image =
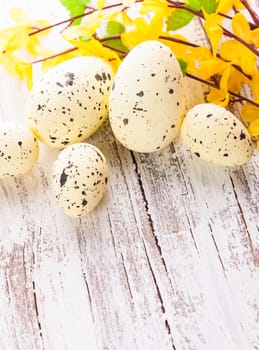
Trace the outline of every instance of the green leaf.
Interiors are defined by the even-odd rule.
[[[122,34],[124,31],[125,33],[125,26],[121,23],[117,21],[110,21],[107,23],[106,30],[106,35],[109,36],[114,36]],[[103,41],[103,45],[104,44],[108,45],[116,50],[116,49],[122,51],[126,53],[129,51],[127,47],[124,46],[120,38],[116,39],[112,39]]]
[[[201,0],[189,0],[186,5],[186,7],[190,8],[191,9],[196,11],[200,11],[202,6],[201,4]]]
[[[120,40],[122,39],[113,39],[111,40],[103,41],[103,44],[109,45],[111,47],[115,49],[116,52],[116,49],[124,52],[127,53],[129,52],[129,49],[123,45],[122,41]]]
[[[200,0],[202,7],[205,11],[209,14],[215,13],[218,6],[218,0]]]
[[[85,11],[86,6],[89,4],[91,0],[60,0],[61,3],[69,12],[70,17],[74,17],[77,16],[82,15]],[[80,18],[73,21],[73,25],[77,25],[80,24],[82,19]]]
[[[107,23],[106,32],[108,36],[114,36],[112,35],[123,34],[121,33],[125,32],[125,26],[119,22],[117,21],[111,21]]]
[[[176,10],[172,12],[172,13],[167,19],[167,30],[176,30],[184,27],[185,26],[193,19],[194,15],[187,11],[183,9],[176,9]]]
[[[184,60],[180,59],[177,59],[182,71],[184,77],[186,75],[187,71],[187,64]]]
[[[80,41],[88,41],[92,39],[94,37],[90,36],[81,36],[79,37]]]

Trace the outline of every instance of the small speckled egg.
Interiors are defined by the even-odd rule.
[[[105,190],[108,178],[108,168],[106,160],[104,156],[99,149],[92,145],[85,143],[78,143],[67,147],[60,153],[56,161],[54,162],[52,179],[54,192],[59,206],[63,209],[64,213],[72,217],[80,217],[85,215],[92,211],[95,208],[102,198]]]
[[[30,171],[36,162],[38,158],[39,152],[39,147],[38,142],[34,135],[25,127],[14,123],[6,122],[1,122],[0,125],[0,178],[11,177],[15,177],[23,175]]]
[[[82,141],[92,135],[100,126],[108,115],[108,97],[114,73],[112,67],[106,62],[100,58],[89,56],[84,56],[71,59],[60,64],[49,71],[36,83],[29,95],[25,110],[25,114],[28,126],[41,141],[52,147],[63,148],[67,145]]]
[[[137,46],[129,53],[120,66],[114,80],[110,96],[109,116],[112,129],[116,138],[128,149],[139,152],[152,152],[157,151],[165,147],[174,140],[178,133],[179,129],[180,120],[184,110],[184,101],[182,87],[183,76],[178,62],[170,48],[158,41],[149,40],[142,43]]]
[[[249,161],[253,153],[254,147],[250,135],[247,130],[238,118],[224,108],[220,106],[209,103],[202,103],[204,104],[199,104],[189,110],[183,122],[181,129],[181,136],[183,141],[191,151],[204,160],[223,166],[235,166],[244,164]]]

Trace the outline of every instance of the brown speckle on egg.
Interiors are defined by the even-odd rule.
[[[13,123],[7,122],[1,122],[0,125],[0,178],[21,176],[27,173],[32,169],[36,162],[38,158],[39,152],[39,148],[38,143],[36,139],[32,133],[25,127],[21,125]],[[5,152],[2,150],[5,149]]]
[[[74,58],[61,63],[47,72],[34,86],[28,98],[25,110],[28,125],[38,135],[40,139],[50,146],[59,148],[68,144],[72,144],[81,140],[86,139],[94,133],[108,116],[108,92],[112,83],[113,71],[111,66],[106,62],[99,58],[91,56],[83,56]],[[49,139],[49,134],[56,138]],[[93,108],[97,102],[98,108]],[[73,127],[68,125],[73,121]],[[94,87],[90,91],[89,87]],[[78,134],[83,134],[79,138]]]
[[[219,165],[228,166],[235,166],[244,164],[249,161],[253,153],[253,146],[250,135],[242,123],[231,113],[221,106],[209,103],[204,103],[195,106],[190,110],[188,112],[183,122],[181,129],[181,133],[182,139],[187,146],[192,152],[200,154],[200,158]],[[195,142],[198,137],[199,142]]]
[[[64,213],[72,217],[79,217],[87,214],[93,210],[100,201],[104,193],[106,187],[108,175],[108,168],[106,160],[104,156],[99,149],[92,145],[85,143],[78,143],[72,146],[69,146],[60,153],[53,166],[52,178],[54,193],[57,199],[59,206],[63,209]]]
[[[154,152],[167,146],[176,137],[179,130],[178,126],[184,109],[184,98],[182,89],[182,73],[178,62],[169,47],[159,41],[149,40],[140,44],[130,51],[120,66],[115,76],[112,90],[110,95],[109,114],[112,129],[117,139],[126,147],[134,151],[141,152]],[[137,86],[135,90],[131,87]],[[165,134],[165,129],[168,130]]]

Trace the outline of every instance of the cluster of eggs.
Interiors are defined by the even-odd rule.
[[[128,149],[138,152],[154,152],[164,148],[175,139],[180,130],[183,142],[199,157],[217,164],[231,166],[244,164],[251,158],[253,151],[253,144],[250,136],[243,124],[231,113],[219,106],[204,103],[194,107],[183,117],[185,111],[182,74],[181,69],[172,51],[160,41],[146,41],[134,48],[126,57],[115,75],[110,65],[102,59],[88,56],[75,58],[64,62],[49,71],[36,83],[28,97],[25,113],[29,130],[23,127],[2,123],[0,130],[0,177],[23,175],[31,169],[37,160],[39,151],[38,139],[51,147],[63,148],[53,166],[52,186],[59,205],[68,216],[79,217],[88,213],[95,208],[104,194],[108,177],[107,161],[101,151],[94,146],[83,142],[96,131],[108,116],[115,137]]]

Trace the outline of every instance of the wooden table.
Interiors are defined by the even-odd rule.
[[[125,149],[113,138],[108,122],[89,141],[101,149],[109,161],[110,175],[108,189],[101,203],[93,213],[83,219],[71,219],[63,215],[57,206],[50,188],[52,164],[59,152],[42,145],[39,162],[31,173],[19,179],[0,180],[0,350],[6,350],[114,350],[163,350],[167,349],[184,350],[242,350],[259,349],[259,156],[258,151],[246,166],[229,169],[208,164],[192,156],[178,140],[164,151],[153,154],[136,154]],[[0,119],[22,121],[27,91],[24,83],[9,77],[1,68],[0,73]],[[0,26],[10,25],[9,10],[12,6],[24,7],[32,18],[49,18],[52,22],[66,18],[66,13],[57,1],[13,0],[1,3]]]

